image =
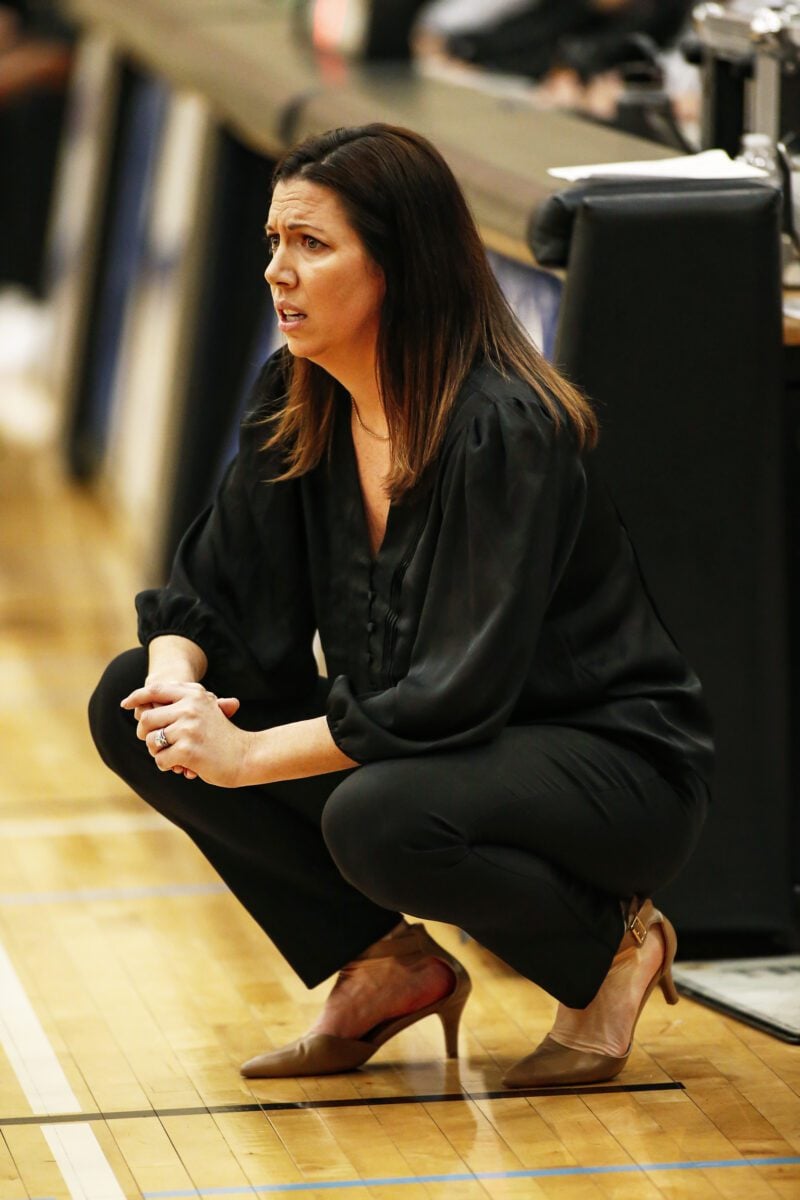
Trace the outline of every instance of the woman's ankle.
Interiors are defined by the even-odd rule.
[[[451,992],[455,982],[453,970],[441,959],[431,956],[406,966],[396,960],[373,960],[367,964],[356,963],[354,967],[341,972],[320,1016],[310,1031],[339,1037],[360,1038],[379,1023],[417,1011],[439,1001]]]
[[[633,1031],[643,998],[653,978],[662,968],[665,943],[659,926],[653,925],[644,943],[620,944],[609,971],[595,997],[585,1009],[578,1010],[559,1005],[551,1036],[556,1041],[575,1050],[600,1053],[620,1057],[628,1052]]]

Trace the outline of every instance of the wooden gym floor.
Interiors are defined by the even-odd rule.
[[[86,699],[104,662],[134,641],[132,594],[141,584],[118,535],[97,500],[65,484],[53,455],[0,441],[0,1200],[177,1200],[184,1197],[350,1196],[384,1200],[475,1200],[479,1198],[800,1198],[800,1047],[791,1047],[684,1000],[672,1010],[656,994],[645,1012],[632,1062],[617,1083],[576,1093],[520,1096],[500,1092],[501,1068],[530,1049],[548,1027],[553,1005],[535,986],[516,977],[474,944],[459,947],[455,930],[435,929],[435,935],[462,953],[475,979],[458,1065],[444,1065],[439,1024],[425,1021],[388,1044],[368,1067],[353,1075],[314,1080],[245,1082],[236,1069],[241,1059],[303,1031],[325,992],[307,993],[185,837],[152,813],[105,769],[93,752],[85,722]]]

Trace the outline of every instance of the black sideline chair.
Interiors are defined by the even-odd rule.
[[[773,187],[752,182],[640,181],[585,183],[549,199],[533,217],[530,242],[539,262],[568,266],[554,358],[598,405],[602,433],[598,452],[604,476],[637,548],[647,583],[666,625],[703,680],[715,724],[718,756],[712,813],[696,853],[682,875],[657,898],[685,934],[710,935],[715,948],[746,939],[791,944],[793,937],[791,839],[797,804],[792,788],[794,734],[789,671],[791,645],[787,524],[787,447],[784,432],[780,255],[780,195]]]

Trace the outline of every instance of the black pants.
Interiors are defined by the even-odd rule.
[[[307,985],[317,984],[391,929],[402,912],[459,926],[521,973],[571,1007],[585,1007],[601,984],[623,932],[620,899],[651,893],[674,876],[691,851],[705,816],[707,789],[699,780],[676,788],[636,754],[600,738],[563,727],[512,726],[492,743],[463,751],[384,761],[344,772],[256,787],[225,789],[158,770],[144,744],[136,738],[133,715],[119,708],[120,699],[144,681],[146,653],[134,649],[112,661],[90,702],[91,730],[102,758],[137,794],[187,832]],[[243,728],[262,728],[312,715],[309,711],[268,712],[251,704],[236,717]],[[208,683],[225,695],[223,682]]]

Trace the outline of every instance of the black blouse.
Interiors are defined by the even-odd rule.
[[[267,361],[256,385],[256,409],[242,424],[239,454],[228,470],[213,506],[194,521],[179,547],[168,586],[137,596],[142,644],[161,634],[179,634],[199,644],[239,696],[279,704],[311,696],[318,682],[311,641],[318,627],[330,679],[327,719],[334,740],[346,755],[361,763],[479,744],[495,737],[508,724],[549,723],[584,729],[629,745],[671,777],[710,773],[713,751],[700,685],[660,622],[646,594],[628,537],[592,468],[592,457],[579,455],[564,422],[558,432],[546,407],[527,385],[479,365],[461,390],[436,467],[410,497],[391,505],[384,540],[376,556],[371,554],[351,434],[349,404],[343,395],[327,459],[300,479],[272,484],[281,467],[277,453],[260,450],[267,433],[261,418],[277,409],[285,392],[282,350]]]

